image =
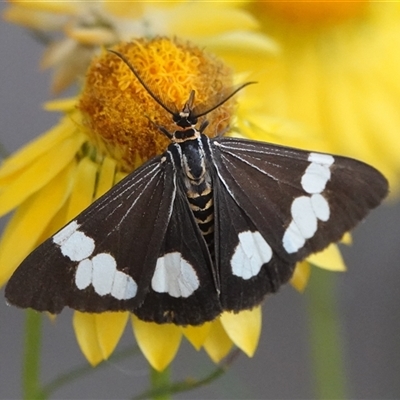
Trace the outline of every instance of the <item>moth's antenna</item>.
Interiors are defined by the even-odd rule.
[[[174,116],[177,114],[173,111],[166,106],[152,91],[149,87],[143,80],[139,74],[133,66],[125,56],[117,51],[110,49],[107,50],[120,58],[129,68],[136,77],[141,84],[152,98],[163,108],[169,113]]]
[[[249,85],[257,83],[258,82],[252,81],[251,82],[247,82],[241,85],[232,92],[226,97],[222,100],[212,107],[200,113],[193,116],[194,118],[198,118],[207,114],[219,107],[231,98],[237,93],[244,88]]]

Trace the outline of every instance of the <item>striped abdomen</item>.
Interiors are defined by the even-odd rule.
[[[212,256],[214,256],[214,214],[213,193],[211,185],[203,183],[205,188],[196,187],[196,190],[188,190],[187,195],[190,207],[202,234],[205,239]]]

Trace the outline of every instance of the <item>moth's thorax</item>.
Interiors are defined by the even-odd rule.
[[[185,177],[186,185],[188,187],[192,185],[198,186],[203,182],[207,174],[206,165],[206,151],[205,151],[202,139],[202,135],[198,130],[193,127],[182,130],[179,130],[175,132],[172,139],[176,146],[179,146],[180,160],[182,171]]]

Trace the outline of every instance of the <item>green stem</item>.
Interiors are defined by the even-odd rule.
[[[322,270],[316,266],[312,272],[312,278],[307,291],[308,308],[309,312],[310,340],[313,366],[313,372],[315,383],[315,398],[320,399],[343,399],[347,398],[347,386],[345,369],[343,339],[341,335],[342,331],[340,314],[338,309],[337,290],[337,274]]]
[[[22,378],[23,398],[29,400],[44,399],[40,394],[40,358],[41,354],[42,318],[41,314],[29,309],[26,311],[25,334],[25,340]]]
[[[87,363],[71,370],[59,376],[44,386],[41,391],[43,398],[49,398],[51,394],[52,394],[63,386],[77,379],[80,379],[87,375],[91,373],[96,372],[100,369],[110,365],[110,362],[115,362],[120,361],[129,357],[139,354],[139,349],[136,345],[126,349],[122,350],[115,353],[110,357],[109,362],[104,362],[100,364],[95,368]]]
[[[209,374],[202,379],[198,379],[188,378],[183,381],[168,384],[161,386],[157,388],[153,387],[149,390],[133,398],[135,400],[142,400],[151,398],[156,399],[165,399],[170,397],[160,397],[163,396],[170,396],[176,393],[189,391],[200,387],[209,384],[217,379],[226,372],[239,355],[240,351],[237,349],[228,355],[222,363]]]
[[[151,397],[155,400],[169,400],[170,398],[168,391],[161,390],[170,386],[170,368],[168,367],[162,371],[158,371],[151,367],[150,379],[151,383],[151,387],[155,394]]]

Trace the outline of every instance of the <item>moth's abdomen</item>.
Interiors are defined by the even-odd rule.
[[[211,253],[213,256],[214,250],[214,213],[213,192],[211,184],[204,181],[202,185],[192,185],[192,187],[188,189],[187,196],[190,208],[194,215],[196,221]]]

